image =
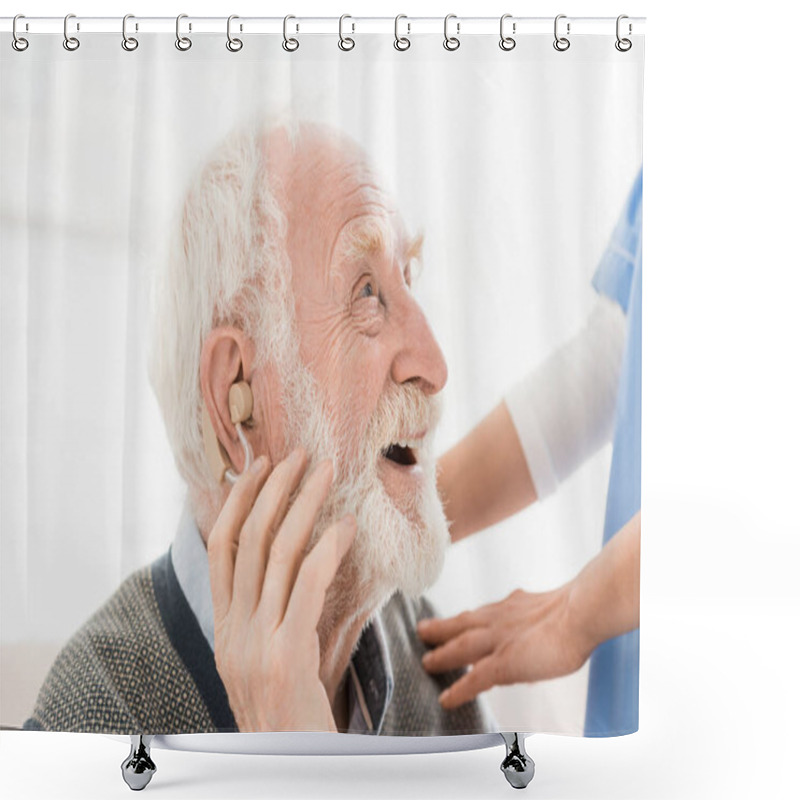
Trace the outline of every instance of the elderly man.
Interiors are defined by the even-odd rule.
[[[150,373],[179,470],[190,490],[173,547],[153,564],[133,574],[62,650],[46,680],[26,728],[130,733],[172,733],[229,730],[325,730],[408,735],[478,733],[495,729],[486,708],[476,701],[448,711],[436,699],[461,673],[427,674],[420,663],[425,648],[416,635],[416,623],[433,612],[421,593],[439,575],[449,534],[438,494],[430,444],[446,374],[444,359],[410,287],[412,261],[419,255],[420,239],[410,237],[359,148],[344,136],[316,124],[249,125],[226,138],[189,188],[171,259],[156,284]]]

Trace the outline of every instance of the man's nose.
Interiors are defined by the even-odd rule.
[[[415,300],[410,299],[402,319],[401,328],[401,346],[393,361],[392,376],[397,383],[414,382],[427,394],[432,395],[441,391],[447,380],[447,366],[442,352],[431,330],[427,320],[421,308]]]

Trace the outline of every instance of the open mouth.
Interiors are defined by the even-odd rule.
[[[416,452],[422,444],[422,438],[415,440],[402,440],[393,443],[381,451],[381,455],[388,460],[401,466],[412,466],[417,464]]]

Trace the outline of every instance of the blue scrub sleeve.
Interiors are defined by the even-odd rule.
[[[632,287],[634,270],[641,236],[642,210],[642,172],[641,168],[629,194],[624,211],[620,218],[592,279],[592,286],[600,293],[617,302],[627,315]]]

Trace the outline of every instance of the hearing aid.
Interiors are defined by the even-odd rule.
[[[220,443],[213,428],[207,408],[203,402],[202,415],[202,429],[204,446],[207,460],[215,481],[221,484],[225,478],[233,485],[239,476],[233,470],[233,466],[227,454]],[[240,381],[232,385],[229,390],[228,403],[231,421],[235,425],[238,436],[245,453],[245,461],[243,472],[247,471],[253,459],[252,449],[242,430],[242,423],[251,418],[253,407],[253,396],[249,384],[245,381]]]

